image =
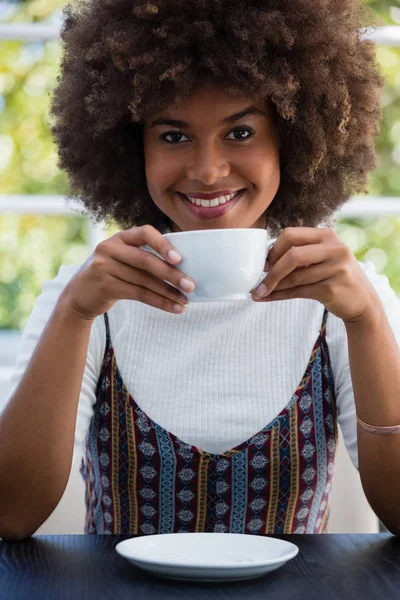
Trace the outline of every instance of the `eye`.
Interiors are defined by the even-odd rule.
[[[253,136],[255,132],[251,128],[245,127],[238,127],[231,131],[228,135],[244,133],[248,133],[249,135],[245,137],[238,138],[232,139],[231,137],[231,141],[243,141],[248,139]],[[182,133],[175,131],[172,131],[161,134],[160,138],[170,144],[177,144],[182,140],[178,139],[170,140],[169,141],[168,136],[178,136],[178,138],[182,137],[186,137]]]
[[[161,139],[171,144],[177,143],[180,141],[175,138],[174,142],[169,140],[168,141],[167,136],[183,136],[183,134],[178,132],[173,131],[171,132],[167,132],[161,135]]]
[[[229,135],[241,133],[249,133],[250,135],[244,138],[236,138],[236,141],[246,140],[250,138],[254,134],[254,130],[251,129],[246,127],[241,127],[233,130]]]

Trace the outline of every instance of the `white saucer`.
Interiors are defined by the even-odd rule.
[[[166,578],[173,579],[199,581],[230,581],[254,578],[277,569],[296,556],[300,550],[295,544],[272,537],[253,535],[221,533],[175,533],[144,536],[125,540],[117,544],[116,551],[135,565],[140,568]]]

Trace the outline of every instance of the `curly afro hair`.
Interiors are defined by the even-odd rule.
[[[280,145],[281,179],[279,190],[266,212],[267,230],[274,236],[287,226],[315,226],[326,220],[355,193],[366,192],[368,173],[376,167],[377,159],[372,138],[379,133],[382,114],[380,108],[381,90],[385,82],[376,60],[376,44],[362,35],[365,26],[381,24],[369,8],[358,0],[150,0],[80,0],[65,6],[62,32],[63,56],[51,107],[52,133],[58,148],[59,166],[69,174],[72,196],[78,198],[96,221],[115,222],[123,228],[149,224],[163,233],[170,227],[169,219],[153,202],[147,188],[144,164],[143,135],[144,122],[167,107],[177,108],[188,99],[199,80],[207,78],[232,95],[265,99],[272,107]]]

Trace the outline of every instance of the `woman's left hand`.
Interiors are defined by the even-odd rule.
[[[274,301],[298,298],[316,299],[325,306],[329,312],[340,318],[346,323],[356,322],[365,318],[381,302],[378,295],[348,246],[341,241],[334,229],[326,228],[293,227],[284,229],[272,247],[268,255],[269,271],[263,282],[268,290],[259,298],[252,293],[254,301]]]

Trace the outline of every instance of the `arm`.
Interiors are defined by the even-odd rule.
[[[385,426],[400,425],[400,351],[379,298],[372,310],[361,321],[345,324],[347,333],[351,374],[357,415],[366,423],[377,426]],[[378,435],[369,433],[358,425],[358,445],[359,469],[362,485],[367,498],[374,511],[380,519],[393,534],[400,536],[400,435]]]
[[[74,442],[74,435],[78,404],[92,322],[81,318],[69,308],[67,296],[63,291],[60,297],[33,354],[23,377],[0,417],[0,536],[6,539],[21,539],[30,535],[47,519],[59,502],[65,489],[70,472]]]
[[[329,312],[344,322],[348,340],[350,372],[356,411],[360,419],[369,424],[377,426],[400,425],[400,355],[399,348],[385,309],[376,290],[349,248],[341,241],[336,231],[330,228],[295,227],[284,229],[267,256],[270,267],[265,283],[267,290],[253,300],[263,302],[301,298],[316,299],[327,308]],[[378,435],[366,432],[358,425],[357,441],[359,458],[359,470],[364,491],[372,507],[382,521],[392,533],[400,536],[400,435]],[[392,298],[395,293],[389,288]]]

